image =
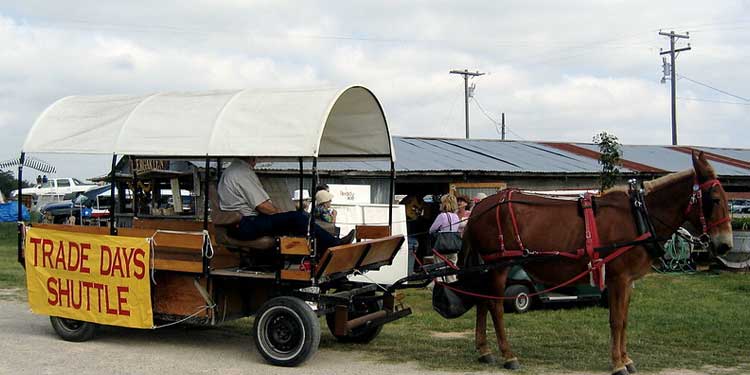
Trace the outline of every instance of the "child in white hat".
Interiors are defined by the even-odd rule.
[[[331,223],[335,223],[336,219],[337,212],[331,206],[333,195],[329,192],[325,190],[319,190],[315,195],[315,206],[313,214],[316,220],[320,220]]]

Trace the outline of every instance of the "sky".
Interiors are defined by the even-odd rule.
[[[670,84],[663,84],[661,48],[669,49],[669,41],[659,30],[689,33],[690,40],[679,40],[677,46],[693,48],[677,56],[677,83],[678,143],[686,145],[750,148],[750,69],[746,68],[750,52],[750,2],[742,1],[428,1],[252,1],[246,0],[74,1],[0,1],[0,161],[18,157],[23,140],[37,116],[54,101],[68,95],[127,94],[140,95],[158,92],[250,88],[307,88],[365,84],[380,99],[393,134],[406,136],[465,137],[463,78],[448,71],[468,69],[486,74],[469,81],[476,87],[469,105],[472,138],[499,139],[499,118],[505,112],[508,140],[587,142],[604,130],[626,144],[671,144]],[[59,177],[87,178],[107,173],[110,158],[49,155],[34,155],[57,166]]]

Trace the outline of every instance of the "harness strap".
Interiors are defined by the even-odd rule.
[[[440,284],[449,289],[457,293],[478,298],[494,300],[512,300],[516,298],[514,297],[496,296],[470,292],[465,290],[454,287],[446,283],[435,280],[436,284]],[[576,275],[572,278],[562,283],[538,292],[529,294],[528,297],[532,297],[559,289],[569,285],[579,280],[588,274],[592,274],[597,269],[595,268],[590,268]],[[614,259],[636,246],[638,244],[631,244],[617,249],[617,250],[605,257],[600,259],[597,267],[602,267]],[[651,237],[651,233],[644,233],[633,241],[639,243]]]
[[[597,286],[602,290],[604,289],[605,279],[605,269],[604,265],[599,257],[599,253],[595,249],[601,246],[593,208],[592,193],[585,193],[581,200],[581,206],[583,211],[585,230],[585,250],[590,260],[589,267],[592,271],[591,274],[591,284]]]
[[[501,207],[505,197],[505,193],[503,192],[500,197],[500,201],[498,203],[496,207],[496,219],[498,230],[498,239],[500,247],[500,254],[506,253],[503,231],[501,217]]]
[[[515,234],[516,240],[520,249],[526,249],[522,242],[518,225],[514,211],[512,207],[512,195],[514,191],[510,190],[508,193],[508,209]]]
[[[505,252],[501,253],[481,254],[482,259],[486,262],[496,261],[505,258],[536,256],[559,256],[569,258],[575,260],[581,259],[586,254],[584,248],[578,248],[574,252],[566,251],[543,251],[521,250],[506,250]]]

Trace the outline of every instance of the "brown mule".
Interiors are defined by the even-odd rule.
[[[577,201],[566,201],[515,192],[512,200],[519,233],[515,232],[505,204],[501,204],[501,226],[497,221],[496,210],[502,193],[486,198],[475,207],[464,234],[464,248],[459,258],[464,262],[483,256],[490,259],[500,251],[500,227],[506,248],[519,249],[517,233],[527,249],[538,251],[556,250],[567,251],[583,248],[585,244],[585,228],[580,206]],[[732,236],[726,194],[716,178],[716,174],[702,153],[693,156],[693,169],[671,174],[646,183],[644,200],[655,229],[655,238],[666,238],[688,220],[697,228],[702,228],[710,238],[712,255],[724,255],[732,246]],[[634,246],[606,264],[606,286],[609,298],[611,341],[611,359],[613,374],[624,375],[635,372],[635,364],[628,355],[626,334],[628,310],[633,282],[648,273],[654,258],[644,246]],[[614,188],[596,197],[596,225],[602,246],[635,240],[639,235],[627,189]],[[494,359],[487,343],[486,318],[488,311],[492,319],[504,367],[510,369],[519,368],[519,362],[511,350],[504,328],[502,301],[486,300],[477,305],[476,345],[481,361],[488,362]],[[548,285],[556,285],[566,281],[588,269],[589,258],[584,256],[579,259],[557,257],[543,262],[529,263],[523,267],[535,280]],[[490,271],[492,295],[503,296],[509,268]],[[589,281],[587,276],[579,282]]]

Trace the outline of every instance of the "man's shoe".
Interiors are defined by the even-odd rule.
[[[348,234],[340,239],[340,244],[348,244],[352,243],[355,238],[356,232],[355,228],[354,230],[353,228]]]

